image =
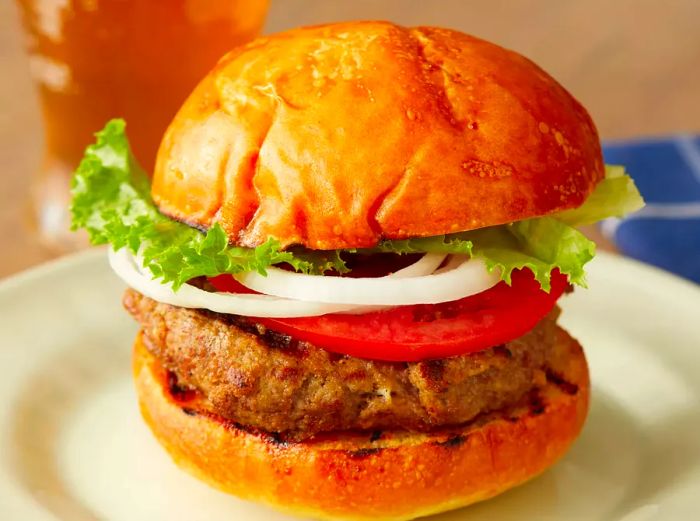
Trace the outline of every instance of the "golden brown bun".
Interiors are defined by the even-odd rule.
[[[521,55],[459,32],[429,27],[407,28],[384,22],[353,22],[299,29],[259,39],[226,55],[189,97],[166,132],[161,145],[153,179],[153,195],[162,212],[203,229],[219,221],[233,242],[252,247],[274,236],[284,245],[301,244],[318,250],[372,245],[382,238],[393,239],[456,232],[523,219],[579,206],[604,174],[597,132],[586,110],[550,76]]]
[[[560,328],[552,374],[540,391],[518,407],[495,414],[469,426],[425,434],[385,431],[381,436],[356,433],[342,433],[309,442],[286,443],[268,434],[250,432],[213,416],[195,404],[177,402],[169,391],[163,370],[138,337],[134,347],[134,373],[142,414],[157,438],[178,465],[219,489],[238,496],[267,503],[279,509],[301,515],[327,519],[409,519],[456,508],[489,498],[538,475],[562,456],[581,429],[588,409],[589,386],[587,365],[579,344]]]
[[[226,55],[189,97],[166,132],[160,148],[153,180],[153,195],[162,212],[203,229],[219,221],[234,243],[254,247],[272,235],[286,245],[301,244],[314,249],[372,246],[382,238],[394,239],[462,231],[528,218],[579,206],[604,174],[597,132],[587,112],[565,89],[532,62],[513,52],[457,31],[427,27],[407,28],[384,22],[351,22],[295,30],[259,39]]]

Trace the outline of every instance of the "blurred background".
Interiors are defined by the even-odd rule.
[[[669,146],[683,154],[688,164],[695,158],[697,189],[700,194],[700,143],[695,135],[700,129],[700,0],[586,0],[437,0],[429,2],[414,0],[275,0],[267,1],[223,0],[7,0],[0,2],[0,163],[4,183],[0,195],[0,229],[4,250],[0,258],[0,278],[70,250],[69,239],[56,239],[49,248],[36,231],[57,215],[54,207],[43,207],[38,213],[29,205],[30,197],[59,199],[74,158],[60,151],[85,145],[78,111],[95,104],[96,96],[65,102],[55,99],[66,77],[59,60],[72,61],[77,75],[80,67],[93,72],[107,66],[120,71],[119,82],[99,85],[100,95],[108,98],[129,92],[117,106],[126,113],[144,114],[141,161],[149,165],[161,129],[198,78],[212,66],[220,53],[259,32],[270,33],[294,26],[353,19],[386,19],[409,25],[439,25],[455,28],[512,48],[534,60],[570,90],[591,112],[603,139],[611,143],[605,154],[625,162],[630,148],[620,148],[623,139],[673,135]],[[676,240],[700,247],[700,227],[690,224]],[[700,195],[682,210],[700,220]],[[72,31],[73,42],[60,42],[61,30]],[[641,144],[645,149],[659,144],[646,139]],[[646,174],[659,179],[664,173],[656,170]],[[97,33],[100,46],[87,42]],[[149,87],[163,95],[149,98]],[[97,131],[103,122],[87,121]],[[170,78],[163,71],[176,71],[179,76]],[[78,10],[91,16],[80,20]],[[158,28],[168,27],[166,36]],[[162,89],[161,81],[172,88]]]

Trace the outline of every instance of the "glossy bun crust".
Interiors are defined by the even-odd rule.
[[[134,373],[142,414],[157,438],[178,465],[223,491],[248,499],[264,502],[278,509],[313,518],[330,519],[409,519],[460,507],[494,496],[541,473],[562,456],[581,429],[588,409],[589,385],[587,366],[581,347],[564,331],[559,328],[551,377],[535,394],[516,407],[495,413],[467,426],[425,434],[386,431],[379,433],[341,433],[307,442],[285,442],[272,435],[250,431],[214,416],[196,402],[183,402],[172,393],[160,364],[137,337],[134,352]]]
[[[234,243],[253,247],[274,236],[285,246],[298,243],[317,250],[373,245],[383,238],[393,239],[463,231],[528,218],[579,206],[603,176],[603,163],[596,129],[584,108],[550,76],[521,55],[457,31],[427,27],[407,28],[384,22],[351,22],[293,30],[257,40],[228,54],[198,86],[173,120],[162,141],[153,178],[153,195],[162,212],[204,230],[219,221]]]

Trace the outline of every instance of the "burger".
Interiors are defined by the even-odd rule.
[[[122,302],[141,327],[133,347],[133,373],[142,414],[155,436],[178,465],[223,491],[302,515],[333,519],[408,519],[452,509],[489,498],[537,476],[561,457],[581,431],[589,403],[589,374],[581,345],[558,325],[558,298],[585,282],[584,265],[593,257],[595,245],[575,227],[635,210],[644,203],[622,167],[604,167],[596,128],[585,109],[547,73],[521,55],[458,31],[429,27],[406,28],[387,22],[354,22],[297,29],[259,39],[228,53],[192,92],[164,134],[153,173],[144,174],[130,151],[123,120],[111,120],[89,148],[73,178],[73,228],[86,228],[94,244],[110,244],[110,264],[129,287]]]

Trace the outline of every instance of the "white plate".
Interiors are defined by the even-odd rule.
[[[287,517],[214,491],[178,470],[152,438],[139,417],[130,378],[129,353],[136,326],[120,307],[121,285],[109,270],[103,251],[91,251],[41,267],[0,283],[0,520],[206,521],[255,519],[282,520]],[[586,346],[594,384],[592,407],[584,432],[568,455],[558,465],[536,480],[488,502],[437,517],[442,520],[668,521],[698,519],[700,507],[700,288],[644,265],[602,254],[590,265],[590,291],[579,290],[563,300],[563,323]]]

